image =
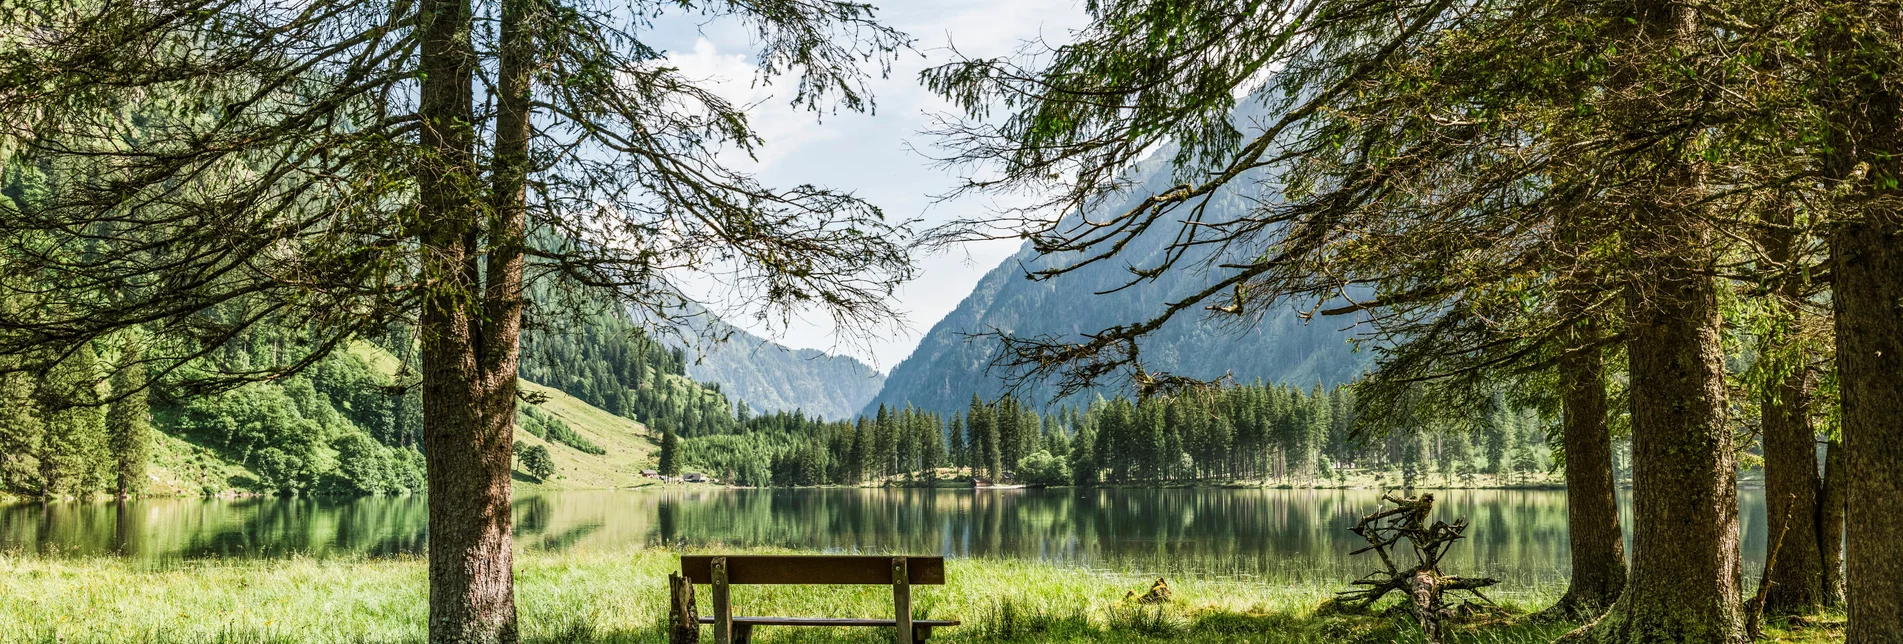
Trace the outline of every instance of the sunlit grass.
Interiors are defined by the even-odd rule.
[[[423,641],[427,611],[425,567],[420,559],[319,559],[192,561],[156,568],[114,558],[59,559],[0,554],[0,642],[132,642],[197,643],[231,642],[388,643]],[[962,620],[965,625],[940,631],[933,642],[1216,642],[1409,644],[1421,640],[1410,622],[1396,617],[1315,617],[1312,610],[1339,587],[1324,581],[1274,584],[1244,580],[1171,579],[1176,601],[1160,606],[1139,606],[1124,596],[1147,588],[1152,579],[1130,572],[1093,570],[1023,561],[957,560],[948,562],[949,585],[916,589],[915,605],[918,616]],[[518,562],[518,603],[524,638],[532,642],[664,642],[665,576],[678,565],[675,551],[642,550],[619,553],[525,553]],[[891,592],[885,587],[778,587],[737,587],[733,594],[740,615],[886,616]],[[1451,641],[1492,644],[1545,642],[1573,627],[1509,616],[1453,627]],[[890,632],[877,629],[762,629],[755,640],[768,643],[890,642]],[[1841,640],[1841,630],[1779,623],[1769,633],[1790,641]],[[1550,600],[1557,587],[1513,594],[1505,601],[1509,615],[1522,615]]]

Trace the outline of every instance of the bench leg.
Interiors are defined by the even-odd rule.
[[[714,633],[715,644],[733,644],[733,631],[732,614],[729,591],[727,562],[725,557],[715,557],[711,562],[711,570],[713,593],[713,606],[715,614]]]
[[[733,625],[733,644],[751,644],[751,637],[753,628],[752,624],[739,623]]]
[[[895,636],[896,644],[913,644],[917,641],[912,621],[908,561],[907,557],[894,557],[892,561],[892,576],[895,616]]]
[[[932,627],[928,625],[914,625],[913,630],[913,642],[916,644],[924,644],[930,639],[932,632]]]

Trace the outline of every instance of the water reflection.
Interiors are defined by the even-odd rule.
[[[832,551],[939,553],[955,556],[1032,558],[1080,566],[1213,576],[1242,576],[1282,581],[1337,581],[1371,564],[1347,558],[1357,539],[1344,529],[1378,500],[1374,491],[1246,490],[730,490],[680,489],[545,493],[520,497],[514,504],[516,538],[524,549],[554,551],[623,548],[633,545],[763,546]],[[377,556],[422,552],[427,540],[427,509],[421,497],[347,499],[142,500],[129,502],[24,503],[0,506],[0,548],[57,556],[112,554],[152,562],[210,557]],[[1474,526],[1445,562],[1465,574],[1488,574],[1521,584],[1554,583],[1567,573],[1564,491],[1437,491],[1439,518],[1467,517]],[[1765,547],[1762,493],[1746,490],[1742,495],[1747,572],[1754,571]]]

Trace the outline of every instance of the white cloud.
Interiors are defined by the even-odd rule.
[[[754,163],[731,154],[722,159],[759,176],[766,184],[782,186],[809,183],[855,192],[899,219],[922,218],[927,225],[992,207],[987,201],[972,198],[940,203],[934,198],[956,186],[956,179],[907,146],[930,151],[933,142],[919,132],[930,126],[929,117],[950,107],[916,82],[919,71],[951,60],[951,45],[966,56],[997,56],[1012,53],[1026,39],[1060,44],[1087,19],[1078,0],[886,0],[879,18],[916,38],[918,51],[902,55],[889,77],[870,82],[877,105],[876,114],[818,113],[790,108],[784,84],[762,83],[750,58],[754,48],[745,31],[729,25],[683,21],[660,28],[658,44],[673,51],[668,60],[690,77],[706,79],[721,97],[749,107],[749,120],[766,141]],[[790,346],[842,351],[870,361],[886,371],[910,353],[925,330],[956,307],[982,275],[1016,250],[1016,242],[992,242],[921,258],[921,276],[899,292],[897,307],[905,313],[912,332],[847,342],[838,341],[824,315],[803,315],[785,328],[766,328],[751,320],[732,321]]]

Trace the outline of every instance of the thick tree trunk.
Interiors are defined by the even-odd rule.
[[[1595,347],[1573,349],[1559,364],[1563,411],[1562,441],[1565,452],[1569,540],[1572,575],[1567,591],[1552,611],[1577,620],[1595,617],[1616,602],[1626,582],[1627,570],[1614,481],[1602,348]],[[1591,344],[1597,338],[1590,330],[1575,334],[1580,344]]]
[[[1838,363],[1842,402],[1843,443],[1848,456],[1846,590],[1849,620],[1846,632],[1847,643],[1903,644],[1903,492],[1903,397],[1903,223],[1896,210],[1866,209],[1863,221],[1840,223],[1831,236]],[[1896,177],[1895,162],[1890,162],[1886,175]],[[1899,113],[1889,112],[1893,122]]]
[[[1740,643],[1747,640],[1740,595],[1742,583],[1733,442],[1726,420],[1724,353],[1720,344],[1721,318],[1717,302],[1711,234],[1701,206],[1704,179],[1693,140],[1677,138],[1655,142],[1628,160],[1636,181],[1618,187],[1610,202],[1624,204],[1623,239],[1632,262],[1627,271],[1626,297],[1634,496],[1633,549],[1630,576],[1618,602],[1594,624],[1570,637],[1622,643]],[[1695,50],[1699,25],[1695,6],[1652,0],[1615,7],[1614,23],[1630,25],[1610,95],[1616,101],[1609,113],[1616,128],[1635,133],[1652,131],[1660,114],[1682,109],[1699,98],[1684,91],[1665,91],[1641,79],[1653,78],[1676,56]]]
[[[1619,601],[1591,630],[1595,640],[1612,642],[1742,642],[1746,639],[1740,600],[1741,574],[1733,444],[1724,416],[1723,352],[1719,344],[1720,322],[1713,281],[1696,267],[1666,260],[1673,265],[1656,267],[1658,280],[1631,295],[1630,351],[1633,438],[1634,548],[1631,575]]]
[[[425,284],[419,323],[423,379],[424,441],[428,474],[430,538],[428,553],[430,589],[429,636],[433,644],[511,644],[518,639],[513,599],[510,481],[514,394],[514,337],[499,343],[484,326],[513,326],[512,320],[487,320],[477,304],[481,297],[477,244],[483,221],[484,191],[475,165],[471,78],[477,67],[471,43],[471,10],[467,0],[426,0],[419,6],[422,79],[419,110],[423,126],[417,171],[421,212],[421,268]]]
[[[1848,613],[1847,644],[1903,644],[1903,493],[1903,395],[1903,214],[1897,182],[1903,169],[1894,153],[1903,148],[1903,95],[1893,86],[1901,66],[1887,47],[1903,33],[1903,11],[1888,3],[1840,3],[1821,37],[1827,81],[1825,99],[1831,124],[1823,172],[1840,196],[1830,237],[1837,362],[1847,477],[1843,482],[1847,505],[1845,591]]]

